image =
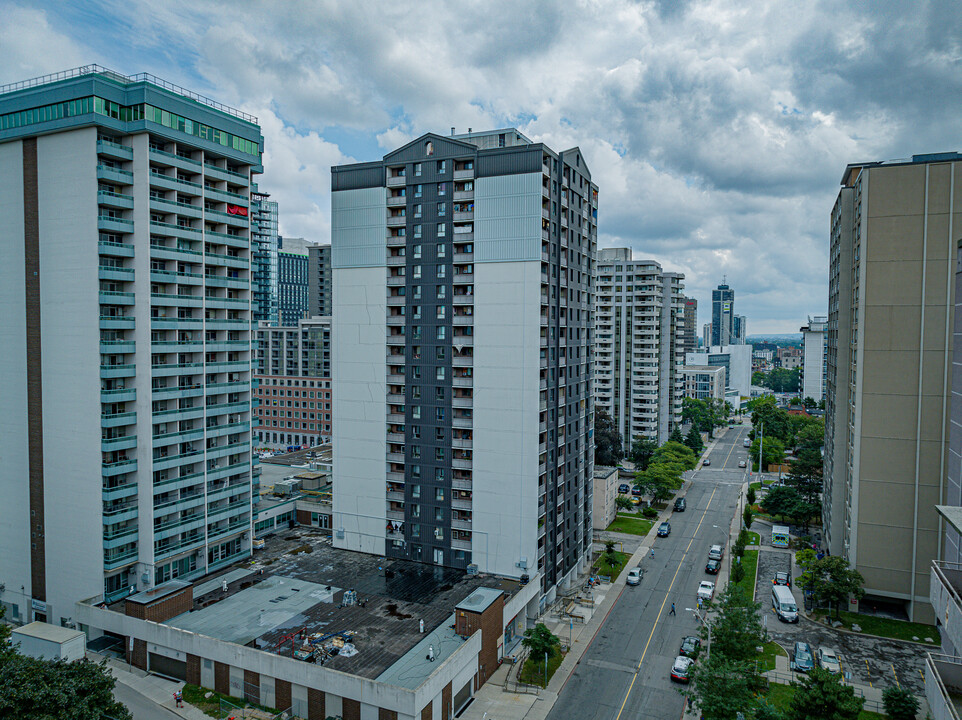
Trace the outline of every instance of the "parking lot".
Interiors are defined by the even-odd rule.
[[[759,554],[758,575],[755,600],[762,604],[762,611],[770,637],[790,653],[794,642],[803,641],[812,646],[813,652],[820,646],[834,648],[839,654],[843,672],[848,680],[881,688],[897,684],[908,687],[915,695],[924,695],[924,660],[925,646],[843,632],[825,626],[802,616],[797,624],[783,623],[772,612],[771,601],[772,576],[777,571],[793,571],[793,591],[801,611],[803,606],[801,592],[794,587],[795,571],[791,570],[791,551],[763,546]]]

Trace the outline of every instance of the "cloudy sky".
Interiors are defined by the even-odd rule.
[[[961,149],[962,11],[956,2],[818,2],[569,0],[565,2],[504,0],[408,1],[229,2],[106,0],[99,2],[0,2],[0,84],[97,62],[124,73],[150,72],[259,116],[266,143],[261,187],[281,203],[281,234],[330,241],[330,165],[374,159],[421,133],[512,126],[559,151],[579,144],[600,188],[599,245],[627,247],[686,275],[687,292],[699,300],[699,324],[710,319],[710,290],[726,276],[736,293],[736,312],[747,315],[749,332],[795,332],[808,315],[826,312],[829,213],[846,163]]]

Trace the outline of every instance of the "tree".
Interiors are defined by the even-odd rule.
[[[756,492],[754,487],[749,486],[746,495],[749,506],[753,506],[756,501]]]
[[[85,659],[69,662],[58,660],[40,660],[11,651],[0,663],[0,684],[3,688],[0,698],[0,717],[35,720],[132,720],[132,714],[123,704],[115,700],[113,691],[116,681],[104,662],[98,664]]]
[[[817,402],[811,397],[806,396],[803,401],[803,406],[807,409],[813,409],[817,407]]]
[[[914,720],[918,711],[919,705],[917,700],[911,691],[905,688],[898,686],[889,686],[883,692],[883,702],[885,709],[885,714],[892,720]]]
[[[669,436],[669,442],[675,442],[680,444],[684,444],[684,437],[681,431],[680,426],[676,425]]]
[[[808,502],[792,487],[772,487],[762,501],[763,510],[771,516],[781,516],[797,524],[807,525],[811,517],[819,511],[819,507]]]
[[[684,440],[684,444],[691,449],[693,453],[697,456],[701,454],[704,448],[700,433],[693,424]]]
[[[647,469],[649,461],[659,446],[656,441],[650,438],[644,437],[637,437],[632,443],[631,447],[630,458],[638,470],[643,470]]]
[[[737,584],[741,583],[745,576],[745,571],[743,566],[739,561],[732,566],[731,575],[731,579],[732,583]]]
[[[785,457],[785,447],[783,442],[779,439],[775,437],[769,437],[766,432],[765,437],[760,441],[758,437],[753,441],[749,450],[749,457],[754,468],[758,460],[760,442],[761,442],[763,455],[762,459],[764,467],[758,470],[761,471],[770,466],[783,464]]]
[[[750,530],[754,517],[751,504],[745,506],[743,513],[743,518],[744,526],[746,530]]]
[[[546,652],[549,658],[555,655],[560,645],[560,639],[551,633],[547,626],[542,623],[538,623],[534,628],[526,630],[522,639],[522,645],[529,650],[529,653],[532,658],[543,658]]]
[[[751,384],[756,386],[767,387],[767,373],[760,371],[753,371],[751,378]]]
[[[594,422],[595,448],[595,465],[616,466],[623,456],[622,436],[618,431],[610,415],[604,410],[596,409]]]
[[[847,560],[839,556],[826,556],[808,563],[805,575],[812,589],[814,601],[819,604],[830,603],[834,606],[834,617],[839,620],[841,607],[848,602],[849,596],[859,600],[864,594],[864,579],[858,571],[850,567]]]
[[[719,655],[732,662],[748,664],[752,669],[750,673],[752,686],[757,688],[758,680],[754,662],[757,658],[756,648],[764,643],[764,632],[759,613],[761,605],[755,602],[740,588],[728,583],[722,592],[711,605],[715,613],[712,626],[712,641],[710,649],[711,656]],[[706,639],[708,633],[703,629]]]
[[[760,699],[759,704],[755,711],[754,720],[786,720],[785,715],[780,709],[775,706],[770,704],[765,699]]]
[[[750,708],[754,701],[754,691],[751,681],[753,663],[742,661],[733,661],[717,653],[712,647],[712,652],[705,660],[694,667],[690,690],[686,693],[692,708],[697,709],[703,717],[719,720],[736,720],[739,714]]]
[[[636,474],[635,485],[640,488],[642,493],[652,496],[656,501],[663,502],[672,496],[681,483],[678,470],[664,463],[651,463],[647,470]]]
[[[670,440],[656,450],[650,464],[675,464],[682,467],[681,472],[692,469],[697,465],[697,458],[690,448],[682,442],[677,442]]]
[[[791,700],[787,716],[788,720],[809,720],[814,717],[823,720],[857,720],[864,703],[864,698],[855,696],[854,687],[843,685],[841,676],[832,674],[820,668],[814,668],[796,683],[796,691]]]
[[[632,510],[634,506],[630,499],[624,495],[618,495],[615,500],[616,507],[621,510]]]
[[[784,444],[790,440],[792,432],[788,413],[776,406],[775,398],[771,396],[765,396],[757,399],[753,407],[751,419],[753,427],[753,435],[757,437],[760,426],[764,424],[764,436],[766,443],[769,438],[779,438]]]
[[[820,448],[805,446],[800,449],[796,457],[790,464],[790,470],[786,480],[787,485],[794,488],[806,501],[812,504],[818,504],[821,495],[823,484],[822,456]]]

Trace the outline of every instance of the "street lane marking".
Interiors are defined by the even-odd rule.
[[[871,674],[871,670],[867,661],[867,659],[864,660],[867,669],[867,673],[869,678],[870,678]],[[870,679],[869,679],[869,683],[870,687],[873,687],[873,685]]]
[[[725,462],[723,466],[723,469],[727,469],[727,465],[732,453],[733,452],[735,447],[734,441]]]
[[[633,673],[635,670],[634,666],[628,665],[623,665],[601,660],[590,659],[585,662],[588,665],[610,670],[622,672]]]
[[[896,683],[898,687],[901,687],[897,674],[894,667],[894,664],[890,664],[890,666],[895,677]]]
[[[684,553],[679,563],[657,615],[650,634],[630,684],[615,720],[620,720],[623,711],[634,684],[637,678],[651,642],[655,631],[662,616],[669,595],[679,572],[701,526],[718,488],[714,488],[702,516]]]

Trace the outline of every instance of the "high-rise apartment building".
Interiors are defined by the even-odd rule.
[[[733,327],[731,340],[731,344],[746,344],[747,332],[747,320],[745,316],[741,315],[736,315],[733,319]]]
[[[953,345],[954,275],[957,259],[955,178],[962,156],[950,152],[890,162],[851,165],[846,168],[832,216],[827,344],[825,487],[823,498],[824,535],[832,554],[843,556],[864,575],[867,597],[903,603],[912,620],[933,622],[929,588],[931,560],[940,557],[940,522],[934,507],[941,502],[952,457],[949,451],[951,374]]]
[[[538,578],[544,597],[550,597],[587,563],[591,542],[592,428],[592,276],[597,233],[597,189],[579,148],[557,152],[510,129],[448,137],[427,134],[376,161],[332,168],[333,363],[334,437],[334,544],[340,547],[506,576]]]
[[[4,219],[0,273],[0,343],[0,433],[8,450],[0,455],[0,582],[6,587],[2,602],[19,605],[20,617],[60,623],[74,615],[75,601],[92,598],[114,599],[174,577],[200,575],[250,553],[252,463],[250,448],[251,326],[250,229],[249,208],[252,173],[260,173],[262,137],[255,118],[148,75],[124,76],[96,65],[0,87],[0,214]]]
[[[269,194],[257,191],[256,184],[252,186],[250,207],[251,217],[252,311],[252,321],[256,329],[258,323],[263,322],[273,325],[279,325],[278,274],[278,252],[279,244],[278,221],[278,203],[269,199]]]
[[[607,410],[622,435],[626,450],[636,438],[645,437],[664,442],[681,419],[684,385],[681,369],[684,364],[684,304],[682,274],[664,272],[659,264],[650,260],[632,260],[630,248],[601,249],[598,254],[595,331],[595,381],[596,407]]]
[[[725,346],[734,344],[737,337],[735,326],[734,303],[735,298],[734,291],[725,282],[712,291],[712,316],[711,331],[712,335],[710,346]]]
[[[311,244],[307,246],[308,254],[308,307],[310,316],[321,316],[330,317],[332,313],[332,291],[331,244]]]
[[[683,317],[682,340],[684,352],[693,352],[697,350],[698,346],[697,311],[697,301],[695,298],[683,297]]]
[[[307,244],[303,238],[281,237],[278,252],[278,312],[280,325],[293,326],[308,314],[308,303],[309,269]]]
[[[702,332],[702,339],[700,347],[703,348],[707,348],[711,346],[712,330],[712,323],[707,323],[703,325]]]
[[[258,447],[284,448],[305,445],[311,446],[329,442],[331,437],[331,364],[330,317],[316,317],[301,320],[294,326],[269,326],[262,322],[257,331],[257,357],[262,371],[255,377],[258,381],[254,396],[261,401],[253,413],[259,421],[255,437]]]
[[[827,350],[825,339],[828,322],[827,316],[808,317],[808,323],[800,328],[803,338],[801,373],[801,394],[803,398],[811,398],[818,402],[823,401],[825,394],[825,374]]]

